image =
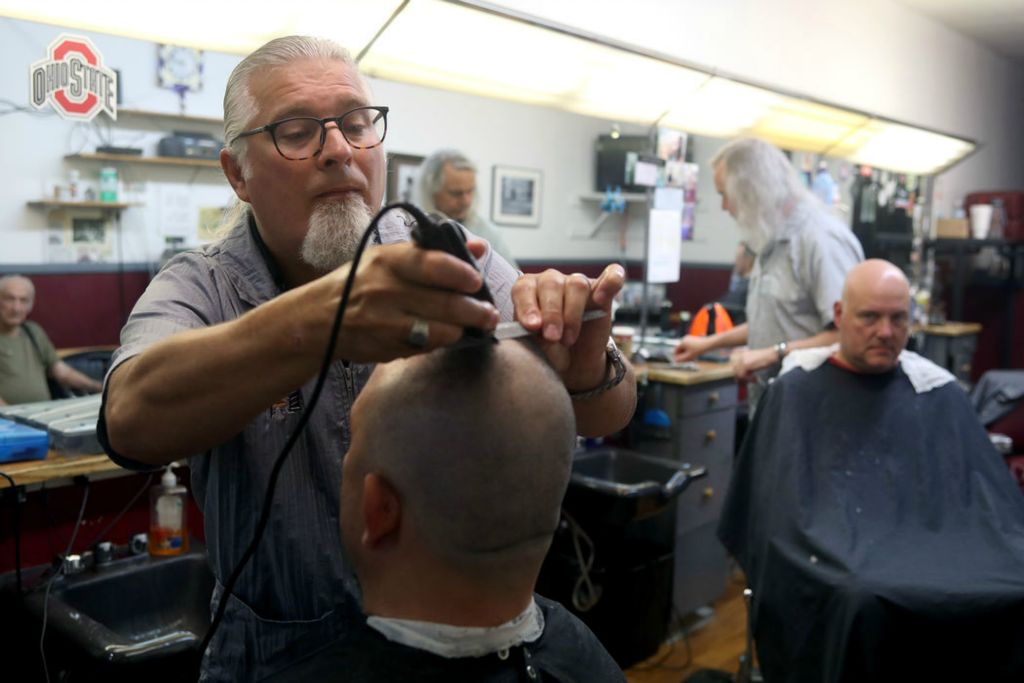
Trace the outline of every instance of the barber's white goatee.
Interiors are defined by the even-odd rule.
[[[328,273],[353,259],[361,237],[372,220],[372,215],[363,198],[355,194],[350,194],[343,197],[326,199],[316,204],[311,215],[307,232],[302,244],[300,255],[303,261],[321,273]]]

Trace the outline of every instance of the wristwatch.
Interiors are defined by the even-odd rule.
[[[611,379],[604,383],[592,389],[580,392],[570,392],[571,399],[577,400],[590,398],[601,394],[613,388],[622,382],[626,373],[626,367],[620,352],[613,341],[609,340],[606,349],[606,377],[608,365],[614,368],[614,373]]]
[[[783,341],[778,343],[774,346],[778,359],[778,362],[781,363],[786,356],[788,349],[787,343]]]

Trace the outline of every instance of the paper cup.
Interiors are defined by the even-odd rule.
[[[993,212],[993,208],[991,204],[975,204],[970,207],[970,224],[972,235],[975,239],[984,239],[988,235],[992,219]]]

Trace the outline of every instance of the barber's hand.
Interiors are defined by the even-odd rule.
[[[607,380],[607,363],[605,350],[612,326],[611,307],[613,298],[623,288],[625,273],[621,265],[613,264],[606,267],[598,278],[593,279],[579,273],[569,275],[550,269],[538,274],[524,274],[514,285],[511,294],[517,319],[527,330],[539,332],[540,343],[553,367],[559,372],[569,392],[585,391],[597,387]],[[609,315],[583,323],[581,318],[585,310],[602,309]]]
[[[488,331],[493,330],[499,321],[498,311],[493,305],[470,297],[482,287],[482,275],[469,264],[445,252],[420,248],[411,243],[369,247],[361,259],[345,314],[336,357],[361,362],[382,362],[408,356],[454,343],[462,337],[465,327],[476,327]],[[342,294],[349,269],[347,264],[311,284],[323,293],[320,303],[319,320],[329,328]],[[414,344],[413,326],[419,319],[426,323],[425,345]],[[482,243],[470,243],[470,251],[478,258],[485,247]]]
[[[695,360],[701,355],[712,349],[708,337],[690,335],[686,335],[680,341],[675,348],[673,354],[673,360],[677,363],[687,362]]]
[[[742,348],[734,352],[731,357],[731,362],[737,379],[742,380],[750,379],[754,372],[769,367],[778,362],[778,353],[773,347],[759,349]]]

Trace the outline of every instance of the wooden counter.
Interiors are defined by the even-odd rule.
[[[734,378],[734,370],[731,363],[722,363],[702,361],[694,362],[696,369],[687,369],[672,367],[667,364],[650,363],[634,365],[634,369],[638,379],[686,386],[698,385],[710,382]]]
[[[114,463],[105,455],[65,456],[51,450],[45,460],[35,460],[0,463],[0,470],[14,479],[18,487],[45,483],[52,480],[69,478],[81,475],[89,475],[113,473],[126,476],[136,473],[122,468]],[[10,486],[6,478],[0,477],[0,490]]]

